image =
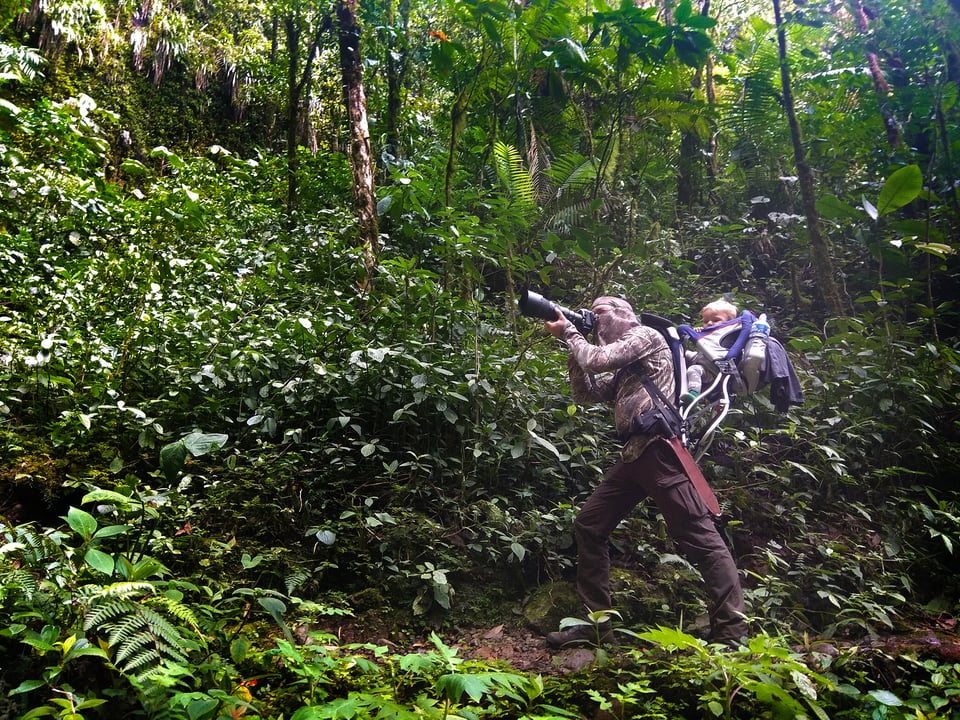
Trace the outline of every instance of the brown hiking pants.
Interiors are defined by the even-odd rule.
[[[704,580],[709,599],[712,642],[734,643],[747,635],[743,596],[738,572],[730,552],[707,509],[668,442],[659,439],[651,443],[636,460],[629,462],[620,461],[607,471],[604,478],[580,510],[575,521],[575,533],[578,549],[577,590],[590,611],[612,609],[609,582],[609,561],[608,538],[620,522],[646,497],[652,498],[665,519],[668,531],[683,553],[699,570]]]

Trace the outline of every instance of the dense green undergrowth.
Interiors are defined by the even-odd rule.
[[[807,402],[781,416],[761,393],[739,403],[705,464],[729,519],[725,529],[742,567],[754,636],[744,649],[723,654],[677,629],[703,609],[696,575],[673,550],[654,508],[641,508],[613,537],[623,575],[616,596],[636,645],[598,658],[587,674],[546,678],[463,658],[438,634],[465,620],[494,621],[545,582],[570,577],[573,510],[599,476],[614,445],[603,409],[573,407],[567,395],[564,354],[534,324],[515,318],[504,277],[537,266],[572,305],[597,292],[578,262],[550,266],[534,251],[508,265],[493,226],[468,212],[425,207],[430,178],[384,191],[398,196],[393,233],[418,245],[384,247],[373,291],[362,288],[363,266],[342,201],[350,177],[329,164],[329,194],[292,221],[276,209],[281,170],[268,160],[240,159],[218,146],[201,158],[182,158],[163,148],[125,166],[123,184],[103,178],[94,108],[82,102],[29,109],[2,150],[4,227],[0,230],[0,516],[0,645],[5,711],[12,716],[214,718],[580,717],[601,710],[615,717],[947,717],[958,708],[957,658],[886,652],[872,644],[887,635],[927,632],[956,616],[959,522],[956,493],[958,348],[934,337],[913,293],[888,293],[881,305],[866,291],[856,314],[814,326],[779,306],[779,332],[801,372]],[[664,248],[656,262],[635,262],[606,247],[611,269],[603,287],[680,320],[708,289]],[[409,654],[380,643],[343,645],[321,629],[326,619],[361,618],[432,642]],[[63,162],[52,168],[33,158],[29,137],[59,138]],[[503,225],[524,220],[491,195]],[[740,302],[762,303],[760,288],[745,287]]]

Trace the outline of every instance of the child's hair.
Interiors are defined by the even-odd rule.
[[[728,301],[723,299],[718,299],[704,306],[703,310],[712,310],[723,315],[724,320],[731,320],[738,316],[738,310],[736,306]]]

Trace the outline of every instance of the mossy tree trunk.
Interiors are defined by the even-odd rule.
[[[363,253],[366,275],[364,281],[364,289],[370,289],[376,272],[379,249],[378,226],[374,182],[374,169],[367,115],[367,107],[362,74],[363,68],[360,50],[360,30],[356,13],[355,0],[342,0],[338,3],[336,13],[338,22],[340,59],[344,97],[348,118],[350,141],[350,160],[353,179],[353,206],[358,225],[358,241]]]

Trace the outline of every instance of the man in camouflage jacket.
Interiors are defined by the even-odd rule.
[[[604,296],[593,302],[597,345],[591,344],[559,311],[556,320],[544,323],[548,332],[565,343],[569,351],[568,366],[573,398],[578,402],[612,402],[616,432],[625,442],[620,456],[579,511],[574,525],[577,548],[577,590],[590,612],[613,610],[610,592],[608,538],[620,522],[646,497],[652,498],[665,519],[668,531],[683,553],[697,566],[703,576],[710,603],[711,641],[735,646],[747,633],[742,592],[738,572],[730,552],[717,529],[714,519],[685,470],[675,446],[660,436],[631,433],[634,418],[655,405],[640,375],[645,372],[667,398],[674,395],[674,375],[669,347],[657,330],[643,326],[628,302],[618,298]],[[547,643],[552,649],[597,641],[597,628],[581,625],[547,635]],[[600,623],[599,639],[610,639],[610,622]]]

